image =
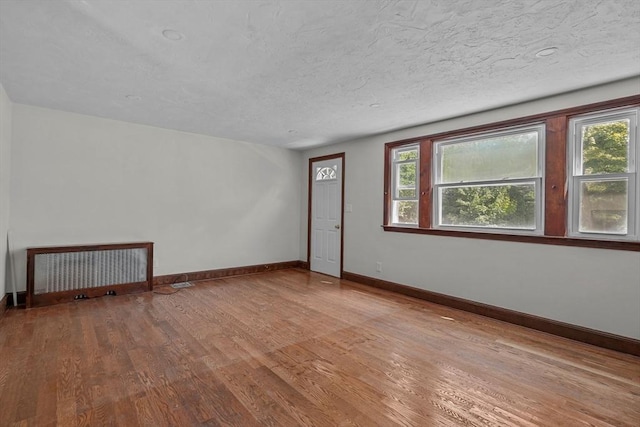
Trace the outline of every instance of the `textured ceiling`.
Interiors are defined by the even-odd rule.
[[[331,143],[475,112],[634,76],[640,74],[640,3],[636,0],[558,0],[286,1],[124,1],[0,0],[0,80],[13,102],[34,105],[245,141],[298,148]],[[535,53],[546,47],[558,47],[556,55],[538,58]],[[185,37],[175,41],[162,35],[172,29]]]

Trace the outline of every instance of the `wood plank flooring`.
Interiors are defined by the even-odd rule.
[[[640,358],[606,350],[478,316],[297,269],[262,274],[202,282],[171,295],[145,294],[100,298],[29,310],[10,310],[0,321],[0,426],[200,426],[600,426],[640,426]]]

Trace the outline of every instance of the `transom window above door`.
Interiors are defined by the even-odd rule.
[[[336,173],[337,169],[337,165],[333,165],[332,167],[317,167],[316,170],[316,181],[329,180],[333,180],[337,179],[337,175]]]

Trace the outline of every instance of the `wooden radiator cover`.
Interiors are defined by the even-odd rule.
[[[35,307],[70,301],[81,297],[88,298],[105,295],[109,292],[118,294],[151,291],[153,287],[153,242],[135,242],[131,243],[39,247],[27,248],[27,307]]]

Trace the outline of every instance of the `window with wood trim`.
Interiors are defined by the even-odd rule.
[[[640,221],[640,178],[636,168],[640,160],[638,124],[640,113],[640,95],[621,99],[401,141],[386,144],[385,153],[384,230],[389,231],[443,235],[640,251],[639,233]]]
[[[570,234],[577,237],[608,238],[624,238],[633,239],[637,237],[638,213],[638,199],[637,190],[640,186],[637,170],[638,158],[638,108],[633,108],[578,116],[571,119],[569,145],[572,158],[572,178],[569,183],[569,214]]]

